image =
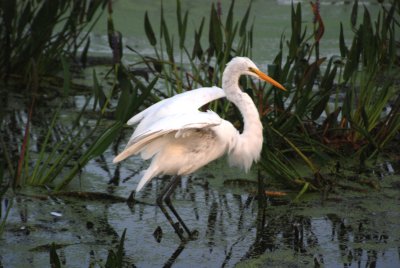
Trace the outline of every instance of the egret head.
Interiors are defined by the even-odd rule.
[[[224,75],[229,76],[227,77],[237,76],[237,80],[240,75],[247,75],[252,76],[265,81],[277,87],[282,90],[286,91],[286,89],[279,83],[258,69],[258,68],[254,63],[253,61],[246,57],[235,57],[228,63],[225,70]],[[232,74],[230,75],[227,74]]]

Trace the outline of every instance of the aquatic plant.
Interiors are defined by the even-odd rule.
[[[284,46],[282,39],[279,52],[274,61],[274,68],[277,79],[293,86],[293,91],[290,98],[281,94],[271,100],[275,111],[267,116],[265,127],[268,142],[265,146],[262,166],[276,178],[280,178],[290,186],[300,184],[320,189],[332,183],[327,177],[321,175],[320,170],[327,162],[353,157],[359,161],[359,167],[362,168],[367,160],[373,160],[395,136],[400,128],[400,115],[398,110],[399,98],[395,96],[398,91],[393,82],[400,77],[393,70],[397,68],[395,50],[396,44],[394,33],[397,22],[393,16],[397,5],[394,1],[388,11],[383,6],[374,27],[368,10],[364,6],[363,21],[359,26],[354,28],[355,32],[350,50],[345,44],[342,25],[339,39],[341,56],[332,56],[324,66],[327,57],[320,57],[318,44],[323,42],[322,18],[317,14],[318,20],[313,21],[319,25],[311,35],[307,36],[307,31],[302,26],[301,4],[292,7],[292,33],[287,43],[288,57],[283,61]],[[303,160],[309,168],[308,175],[300,174],[291,163],[294,155]],[[356,0],[353,7],[353,14],[357,13],[358,4]],[[344,95],[343,100],[339,100],[339,94]],[[314,36],[314,42],[308,43]],[[315,159],[324,159],[324,161],[315,161]],[[331,103],[334,98],[333,111]]]
[[[65,106],[70,100],[71,91],[75,85],[71,81],[71,59],[61,56],[59,60],[63,68],[62,79],[62,86],[56,107],[52,111],[53,115],[44,133],[39,134],[37,129],[32,133],[32,121],[35,120],[33,113],[40,98],[37,94],[43,85],[39,83],[41,77],[36,61],[32,60],[30,68],[26,70],[27,86],[33,92],[25,122],[18,122],[19,128],[22,123],[25,129],[20,129],[22,136],[17,148],[13,149],[7,147],[1,134],[1,146],[4,152],[3,156],[6,160],[7,174],[14,189],[25,184],[49,187],[59,191],[69,184],[90,160],[101,155],[120,135],[125,122],[136,112],[150,94],[158,78],[154,78],[147,86],[131,73],[120,61],[122,54],[121,47],[115,45],[119,41],[118,36],[114,30],[111,15],[108,23],[109,27],[110,45],[114,53],[114,62],[111,73],[114,73],[112,91],[106,95],[103,90],[95,70],[93,72],[93,91],[86,96],[82,108],[73,120],[67,125],[63,125],[62,112]],[[86,116],[90,102],[93,98],[94,119]],[[19,154],[16,167],[12,160],[14,154]],[[118,98],[117,102],[112,104],[110,98]],[[109,120],[110,113],[114,115],[115,120]],[[31,149],[36,145],[37,151]],[[111,14],[111,5],[109,9]]]
[[[377,20],[374,24],[367,8],[364,7],[362,24],[356,26],[358,2],[354,3],[351,21],[355,32],[352,44],[349,48],[345,44],[342,24],[339,39],[340,55],[328,58],[321,55],[319,47],[323,44],[324,25],[317,2],[310,2],[314,14],[313,23],[313,30],[310,34],[304,26],[301,4],[292,4],[291,19],[291,34],[287,40],[282,34],[279,51],[269,69],[269,73],[278,81],[282,82],[290,90],[289,94],[278,92],[273,88],[254,84],[250,81],[241,81],[242,87],[254,97],[264,122],[265,143],[260,166],[274,178],[279,179],[290,187],[303,187],[300,195],[307,189],[322,189],[333,182],[320,171],[324,166],[348,157],[357,157],[360,168],[368,160],[374,159],[395,136],[400,127],[399,100],[395,98],[396,87],[393,86],[393,80],[399,77],[391,70],[398,67],[396,51],[397,44],[394,33],[397,23],[394,13],[399,12],[398,4],[393,0],[389,9],[382,5]],[[203,49],[201,41],[205,20],[201,21],[200,27],[195,32],[193,49],[188,48],[185,42],[188,12],[182,13],[180,0],[177,0],[177,15],[179,46],[174,46],[172,35],[165,21],[162,6],[160,32],[158,36],[154,32],[150,18],[145,13],[144,26],[147,37],[155,52],[153,57],[139,55],[151,72],[163,81],[166,91],[160,92],[160,96],[168,96],[200,86],[220,85],[222,71],[227,60],[236,55],[251,56],[253,26],[247,27],[251,3],[241,21],[235,23],[233,19],[234,0],[232,2],[224,22],[216,7],[212,3],[209,22],[208,47]],[[212,107],[241,126],[240,119],[232,108],[221,101]],[[299,171],[295,165],[301,160],[309,171]],[[385,115],[381,112],[385,109],[391,110]],[[332,111],[331,99],[335,103]],[[338,97],[344,95],[343,100]]]
[[[222,21],[222,17],[218,12],[216,6],[212,2],[208,22],[210,26],[208,34],[204,32],[206,20],[204,16],[194,34],[194,40],[193,47],[189,47],[186,42],[187,38],[188,11],[183,12],[181,8],[181,1],[176,0],[176,8],[179,45],[177,46],[173,43],[174,38],[169,29],[164,16],[163,5],[161,4],[161,15],[160,31],[157,35],[154,31],[149,17],[146,12],[144,22],[144,27],[146,35],[151,46],[153,47],[155,56],[146,56],[138,54],[142,60],[136,64],[144,64],[148,67],[152,74],[161,78],[166,89],[161,93],[170,96],[183,91],[203,86],[221,85],[221,77],[226,64],[231,58],[237,55],[244,56],[251,56],[251,50],[253,39],[253,25],[248,26],[249,17],[251,8],[251,2],[249,5],[244,16],[241,21],[234,21],[234,11],[235,1],[232,1],[226,16],[226,20]],[[202,39],[208,35],[207,47],[203,47]],[[134,50],[128,46],[128,49]]]
[[[63,105],[67,102],[71,85],[70,65],[68,62],[75,59],[78,50],[84,46],[81,56],[83,61],[90,45],[88,37],[90,31],[102,14],[98,9],[104,9],[107,0],[75,1],[30,1],[4,1],[0,6],[0,15],[2,23],[0,27],[0,79],[8,83],[11,77],[19,83],[23,82],[29,90],[33,92],[30,107],[26,116],[27,120],[24,124],[23,137],[19,151],[19,157],[16,169],[12,162],[13,154],[1,135],[1,144],[10,180],[14,188],[26,183],[34,185],[45,185],[55,180],[67,164],[72,162],[81,152],[80,146],[92,138],[93,132],[85,137],[82,133],[86,126],[80,121],[88,103],[89,99],[71,127],[69,133],[64,133],[63,140],[55,141],[50,138],[56,134],[54,128],[59,122],[59,118]],[[47,86],[41,86],[43,75],[50,75],[59,70],[62,66],[64,70],[63,77],[63,89],[60,93],[61,99],[42,143],[40,151],[37,155],[32,156],[29,144],[32,140],[31,125],[33,111],[36,106],[36,100],[38,92]],[[96,129],[101,121],[98,119]]]
[[[47,130],[43,138],[39,143],[40,151],[36,154],[31,150],[34,139],[31,133],[31,124],[33,111],[36,105],[36,98],[34,93],[32,98],[23,134],[23,140],[19,152],[19,157],[16,169],[14,169],[12,163],[8,161],[8,175],[12,178],[12,184],[14,188],[25,184],[36,185],[44,185],[53,182],[64,170],[65,166],[74,161],[79,155],[81,151],[81,146],[91,138],[91,134],[84,135],[86,124],[81,121],[83,113],[85,112],[88,104],[89,97],[74,122],[59,140],[51,138],[55,135],[56,124],[60,123],[60,113],[69,96],[70,87],[71,83],[70,66],[67,60],[63,58],[61,60],[64,67],[64,82],[62,94]],[[35,94],[38,88],[38,84],[36,83],[31,86]],[[31,74],[36,76],[33,80],[38,81],[37,73]],[[8,152],[7,148],[3,148],[6,154]],[[101,122],[98,119],[97,123]]]
[[[12,76],[23,77],[32,66],[33,61],[37,74],[46,74],[53,73],[54,70],[59,70],[60,62],[59,60],[61,56],[73,58],[75,57],[79,48],[84,47],[82,56],[85,57],[90,41],[88,38],[90,31],[99,18],[102,12],[96,12],[100,9],[104,9],[107,0],[67,1],[54,0],[50,1],[42,0],[29,0],[27,1],[2,1],[0,8],[0,41],[0,79],[7,79]]]

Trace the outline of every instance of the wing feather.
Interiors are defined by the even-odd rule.
[[[141,152],[144,147],[165,135],[166,135],[172,132],[176,132],[176,138],[185,130],[207,128],[221,124],[222,120],[217,114],[211,111],[201,112],[197,110],[196,112],[179,114],[168,116],[154,122],[143,132],[137,135],[135,131],[125,148],[119,155],[114,158],[113,162],[115,163],[121,161],[130,156]]]
[[[159,118],[150,122],[146,124],[146,128],[143,129],[138,126],[128,142],[127,147],[128,147],[132,144],[153,133],[161,132],[168,131],[166,132],[182,130],[192,128],[201,128],[213,126],[220,124],[222,119],[219,116],[219,115],[211,111],[203,112],[197,110],[192,112],[182,112],[178,114],[170,115]]]
[[[221,88],[215,87],[206,87],[185,92],[163,100],[151,106],[129,119],[127,123],[129,125],[138,124],[127,145],[123,151],[113,159],[114,163],[121,161],[131,155],[139,153],[148,145],[163,136],[175,131],[177,138],[186,131],[184,130],[193,129],[206,128],[221,124],[222,119],[215,113],[211,111],[203,112],[199,111],[200,107],[214,100],[225,97],[225,93]],[[156,149],[153,148],[147,152],[143,151],[144,157],[150,157]]]
[[[197,110],[204,105],[210,102],[220,98],[225,97],[225,93],[221,88],[215,87],[203,87],[205,88],[200,88],[178,94],[170,98],[162,100],[158,102],[139,113],[134,116],[128,120],[127,125],[133,125],[150,118],[151,115],[154,116],[162,117],[175,114],[182,113],[182,111],[193,111]]]

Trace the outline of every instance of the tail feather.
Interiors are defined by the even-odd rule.
[[[139,192],[147,183],[151,181],[151,180],[154,176],[158,175],[157,166],[156,168],[153,164],[153,162],[148,169],[143,171],[142,173],[143,175],[137,186],[136,191],[137,192]]]

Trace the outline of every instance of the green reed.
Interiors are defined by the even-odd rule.
[[[320,56],[316,43],[323,45],[323,36],[317,31],[307,35],[307,30],[302,25],[301,5],[292,6],[292,34],[286,43],[287,57],[283,60],[285,50],[284,41],[282,38],[279,52],[274,61],[274,77],[284,82],[290,90],[290,95],[274,92],[267,93],[265,101],[273,104],[273,112],[269,113],[265,122],[265,138],[267,142],[263,152],[262,165],[268,173],[292,186],[299,185],[311,185],[318,190],[330,183],[328,176],[319,172],[327,164],[334,160],[353,158],[358,159],[360,167],[365,165],[365,161],[370,160],[376,161],[378,156],[398,133],[400,126],[398,89],[393,82],[399,79],[398,73],[399,67],[398,58],[395,54],[397,45],[394,33],[398,22],[395,18],[395,12],[399,13],[398,3],[393,1],[389,9],[383,6],[375,22],[372,21],[369,11],[364,6],[363,21],[357,27],[355,22],[358,6],[357,0],[353,5],[352,19],[354,35],[350,48],[345,45],[342,24],[340,24],[339,49],[341,54],[328,59]],[[294,158],[303,161],[309,168],[308,174],[300,174],[289,164]],[[343,100],[338,100],[339,92],[345,96]],[[332,97],[334,101],[334,110],[330,104]],[[384,113],[385,108],[391,112]],[[325,159],[317,162],[316,159]]]
[[[74,1],[54,0],[50,1],[42,0],[33,0],[23,1],[19,0],[17,1],[3,1],[0,5],[0,17],[2,22],[0,25],[0,78],[6,80],[13,76],[23,77],[25,73],[29,72],[29,64],[32,60],[36,62],[36,67],[39,74],[49,74],[59,67],[59,60],[61,56],[74,58],[79,48],[85,46],[83,57],[85,57],[90,41],[88,37],[90,31],[99,18],[102,12],[97,11],[104,8],[107,0]]]

